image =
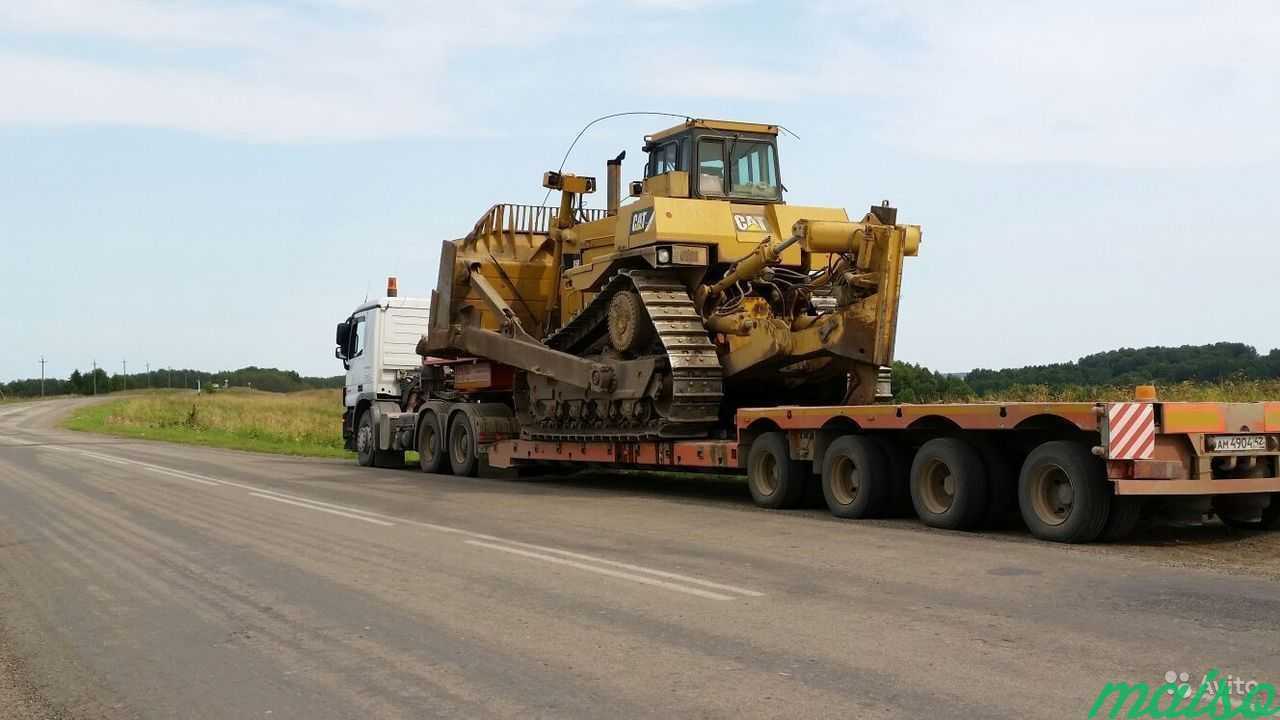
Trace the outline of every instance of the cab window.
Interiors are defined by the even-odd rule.
[[[703,196],[714,195],[719,196],[725,195],[725,179],[723,141],[716,139],[703,139],[698,142],[697,161],[697,183],[698,193]]]
[[[679,142],[672,141],[659,147],[653,151],[650,172],[651,177],[680,169],[679,153]]]
[[[731,170],[731,195],[755,199],[777,199],[780,195],[775,153],[773,145],[769,143],[738,140],[731,144],[730,166]]]
[[[367,326],[366,317],[362,315],[356,318],[351,331],[351,346],[348,355],[349,358],[359,357],[363,352],[366,343],[364,334]]]

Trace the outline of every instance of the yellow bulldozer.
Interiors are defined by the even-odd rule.
[[[539,439],[635,439],[703,437],[724,426],[737,407],[872,402],[884,392],[881,371],[892,362],[903,258],[917,254],[921,240],[920,226],[899,224],[887,201],[853,222],[843,209],[791,205],[784,201],[778,154],[779,126],[743,122],[691,119],[645,138],[645,180],[629,183],[629,200],[620,203],[623,153],[607,163],[606,208],[586,208],[586,196],[597,190],[595,178],[552,171],[543,176],[543,186],[560,194],[558,207],[499,204],[489,209],[464,238],[443,243],[437,288],[432,294],[429,331],[417,348],[420,354],[436,358],[477,357],[508,370],[488,377],[511,377],[511,401],[522,435]]]

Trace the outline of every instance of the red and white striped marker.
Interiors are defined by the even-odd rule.
[[[1108,458],[1116,460],[1126,460],[1151,459],[1155,445],[1155,437],[1154,406],[1149,403],[1111,403],[1108,414],[1109,426]]]

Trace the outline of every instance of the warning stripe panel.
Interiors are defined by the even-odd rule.
[[[1108,458],[1118,460],[1141,460],[1151,459],[1154,451],[1156,434],[1154,418],[1154,405],[1147,403],[1113,403],[1108,410]]]

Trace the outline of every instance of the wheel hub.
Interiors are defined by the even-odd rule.
[[[837,462],[832,471],[833,475],[832,492],[837,502],[841,505],[851,505],[858,497],[861,485],[861,478],[858,469],[852,460],[847,457],[842,457]]]
[[[925,468],[922,498],[926,507],[931,513],[940,514],[947,512],[955,502],[956,486],[956,481],[949,467],[940,461],[934,460]]]
[[[1043,469],[1033,478],[1031,492],[1032,509],[1040,520],[1048,525],[1054,526],[1061,525],[1070,517],[1073,508],[1075,492],[1069,477],[1061,467],[1051,466]]]

